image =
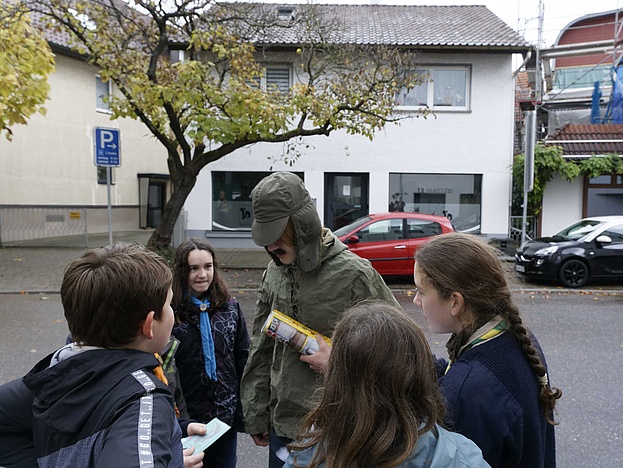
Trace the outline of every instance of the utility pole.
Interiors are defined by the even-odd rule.
[[[537,36],[536,53],[535,85],[535,109],[539,106],[542,101],[542,97],[543,91],[542,87],[543,83],[541,58],[542,38],[543,31],[544,11],[544,5],[543,0],[539,0],[538,34]]]
[[[543,26],[544,8],[543,0],[539,0],[539,7],[538,32],[536,48],[535,83],[534,110],[525,112],[524,118],[525,126],[524,167],[524,180],[523,189],[524,189],[522,216],[521,245],[526,241],[527,223],[528,193],[533,190],[534,174],[534,152],[536,144],[537,132],[538,109],[542,103],[543,85],[540,51],[541,47]]]

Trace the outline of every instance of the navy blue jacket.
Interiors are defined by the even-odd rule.
[[[447,402],[447,423],[450,429],[462,434],[475,442],[480,448],[486,461],[493,467],[555,468],[555,448],[554,427],[547,422],[541,411],[538,398],[539,382],[518,341],[511,332],[507,331],[501,335],[463,353],[440,380],[441,391]],[[437,369],[443,373],[446,364],[445,360],[437,360]],[[535,345],[539,350],[537,340],[532,338]]]
[[[23,467],[37,467],[32,430],[32,406],[33,400],[32,395],[21,379],[17,379],[0,386],[0,466]]]
[[[155,377],[152,370],[160,364],[152,354],[126,349],[94,349],[79,353],[50,366],[53,353],[38,363],[21,382],[12,382],[0,390],[0,405],[5,409],[0,416],[0,426],[22,417],[22,424],[13,423],[19,434],[26,435],[29,423],[34,447],[30,451],[25,437],[20,438],[19,442],[23,450],[23,466],[38,466],[33,462],[36,457],[40,467],[79,466],[83,467],[108,466],[117,468],[143,466],[183,468],[183,457],[181,443],[181,430],[176,420],[173,408],[173,399],[167,387]],[[4,453],[5,434],[0,434],[0,460],[10,460],[11,453]],[[20,403],[10,407],[4,406],[10,403]]]
[[[216,417],[242,433],[244,427],[240,397],[240,382],[249,352],[249,337],[244,316],[237,301],[231,297],[227,304],[209,311],[215,350],[217,381],[212,381],[206,377],[199,323],[199,308],[185,301],[183,310],[179,310],[175,313],[185,321],[180,324],[176,324],[173,329],[173,334],[179,341],[179,346],[175,356],[179,378],[190,418],[206,423]]]

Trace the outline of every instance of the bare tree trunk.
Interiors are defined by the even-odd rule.
[[[152,234],[147,243],[147,247],[152,250],[157,250],[166,248],[171,245],[172,237],[176,221],[181,211],[188,196],[194,187],[196,180],[196,175],[189,175],[187,173],[179,183],[173,183],[173,191],[170,197],[165,204],[162,217],[159,224]]]

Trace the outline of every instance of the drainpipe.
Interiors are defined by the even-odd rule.
[[[517,78],[516,77],[522,69],[524,69],[532,55],[532,49],[529,49],[522,63],[513,73],[513,78]]]

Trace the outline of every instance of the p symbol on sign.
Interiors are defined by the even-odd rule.
[[[106,146],[110,143],[114,142],[115,137],[113,133],[109,131],[105,130],[101,130],[101,135],[100,144],[101,148],[106,148]]]

